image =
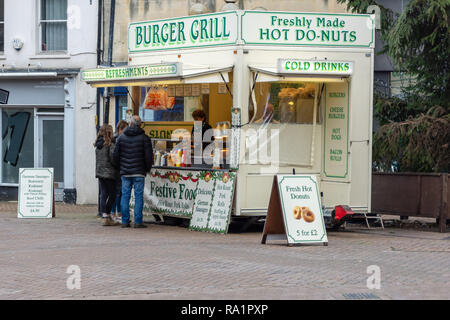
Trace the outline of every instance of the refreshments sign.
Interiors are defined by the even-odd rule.
[[[108,68],[100,68],[83,70],[81,73],[81,77],[83,81],[104,81],[119,80],[142,79],[155,78],[169,76],[177,76],[181,74],[181,63],[168,63],[166,64],[159,64],[136,66],[128,66]]]
[[[353,71],[353,62],[345,61],[323,60],[311,60],[289,59],[278,59],[278,72],[282,74],[284,73],[301,74],[309,74],[332,75],[351,75]]]
[[[241,38],[244,44],[281,45],[299,45],[360,47],[374,47],[374,33],[375,29],[374,20],[370,15],[346,14],[333,14],[282,12],[244,11],[241,17]]]
[[[205,47],[212,46],[236,44],[238,37],[237,29],[238,21],[238,15],[235,11],[222,13],[201,15],[143,22],[133,23],[129,24],[128,37],[128,43],[129,53],[172,49]]]

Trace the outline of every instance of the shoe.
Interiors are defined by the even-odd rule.
[[[124,224],[121,224],[121,228],[129,228],[130,226],[130,224],[128,223]]]
[[[115,222],[110,218],[112,217],[102,217],[102,225],[105,226],[114,226],[115,224]]]
[[[134,224],[133,227],[136,228],[146,228],[148,227],[144,224],[142,223],[140,224]]]
[[[114,227],[115,226],[121,225],[121,220],[122,219],[118,220],[115,218],[111,217],[111,223]]]

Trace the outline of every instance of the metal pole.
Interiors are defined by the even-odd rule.
[[[108,66],[112,66],[113,43],[114,30],[115,10],[115,0],[111,0],[110,15],[109,37],[108,46]],[[105,107],[104,114],[104,119],[103,123],[107,124],[109,121],[110,98],[110,93],[109,88],[106,88],[107,92]]]
[[[98,19],[97,42],[97,66],[101,65],[101,56],[102,52],[101,48],[102,38],[102,18],[103,0],[98,0]],[[100,88],[97,88],[96,97],[96,130],[98,134],[98,132],[100,127],[99,122],[100,124],[100,106],[101,100],[100,98],[101,92]],[[100,203],[100,199],[101,195],[100,190],[100,182],[98,182],[98,215],[101,216]]]
[[[97,43],[97,65],[98,67],[101,63],[101,51],[102,29],[102,14],[103,0],[98,0],[98,22]],[[100,127],[99,122],[100,124],[100,94],[101,96],[100,88],[97,88],[96,97],[96,118],[95,122],[96,126],[96,129],[97,133]]]

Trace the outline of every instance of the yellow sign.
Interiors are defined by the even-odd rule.
[[[177,129],[186,129],[190,133],[193,126],[193,122],[173,121],[161,121],[159,122],[144,122],[143,129],[147,135],[151,138],[167,139],[171,139],[171,133]]]

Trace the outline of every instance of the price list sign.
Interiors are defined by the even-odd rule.
[[[54,175],[53,168],[21,168],[19,171],[19,185],[18,208],[18,218],[52,218],[54,211],[54,194],[53,185]]]

